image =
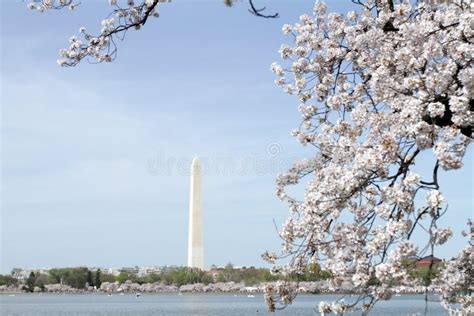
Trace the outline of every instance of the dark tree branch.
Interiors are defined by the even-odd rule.
[[[259,17],[268,18],[277,18],[279,17],[279,13],[272,14],[268,15],[260,13],[262,12],[267,8],[265,7],[260,8],[262,9],[257,9],[254,4],[253,1],[254,0],[249,0],[249,3],[251,7],[248,11],[254,15]]]

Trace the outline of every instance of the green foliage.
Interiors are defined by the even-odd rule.
[[[116,277],[114,275],[102,272],[100,272],[99,279],[99,284],[98,286],[96,282],[94,285],[97,285],[95,286],[100,287],[100,284],[104,282],[115,282]]]
[[[320,265],[316,263],[312,263],[307,266],[302,274],[294,274],[290,276],[290,280],[292,281],[307,282],[311,282],[316,281],[325,280],[331,277],[331,274],[327,271],[321,269]]]
[[[86,277],[86,282],[88,286],[92,286],[93,285],[92,278],[92,272],[89,270],[87,270]]]
[[[216,277],[216,282],[235,282],[237,283],[244,282],[247,286],[251,286],[259,283],[273,281],[277,280],[280,276],[272,275],[268,269],[257,268],[239,269],[234,269],[233,265],[229,263]]]
[[[421,279],[426,286],[430,285],[433,279],[437,277],[439,273],[441,266],[442,266],[440,262],[439,264],[434,264],[431,268],[429,267],[420,267],[416,268],[409,272],[411,273],[409,274],[416,278]]]
[[[38,287],[44,290],[44,285],[54,283],[54,280],[51,279],[49,275],[45,274],[31,272],[25,283],[22,287],[22,289],[28,292],[33,292],[34,288]],[[19,285],[19,280],[11,276],[0,275],[0,285]],[[14,274],[16,273],[11,273]]]
[[[161,274],[161,280],[164,284],[180,286],[185,284],[189,284],[200,283],[208,284],[212,282],[212,276],[205,271],[203,271],[197,268],[181,267],[174,267],[168,269]]]
[[[33,292],[34,287],[36,279],[36,276],[34,272],[30,272],[29,276],[26,281],[26,291],[31,292]]]
[[[402,261],[402,265],[406,268],[411,277],[419,279],[423,281],[423,284],[427,286],[431,284],[432,280],[438,276],[440,269],[444,266],[443,262],[434,263],[431,267],[427,266],[428,267],[421,267],[417,266],[417,259],[407,259]]]
[[[159,274],[155,273],[151,273],[151,274],[138,278],[138,283],[142,284],[149,283],[154,283],[159,282],[162,280],[162,276]]]
[[[374,276],[376,275],[372,274],[370,277],[368,282],[367,283],[368,286],[379,286],[381,283],[379,279]]]
[[[273,275],[268,269],[260,268],[234,269],[233,264],[228,264],[216,277],[216,282],[228,282],[232,281],[237,283],[244,282],[248,286],[252,286],[256,284],[284,279],[283,275]],[[311,264],[306,268],[304,273],[299,275],[294,274],[290,276],[290,280],[295,281],[317,281],[326,279],[330,277],[330,273],[320,269],[319,264]]]
[[[46,284],[50,284],[54,283],[54,280],[49,276],[50,275],[37,273],[35,279],[34,286],[42,288],[44,291],[44,287]]]
[[[304,279],[304,281],[318,281],[327,279],[331,277],[331,275],[328,271],[322,270],[319,264],[315,263],[308,265],[305,270]]]
[[[264,282],[276,281],[279,277],[280,276],[274,275],[272,275],[270,271],[268,269],[254,268],[250,268],[241,271],[241,277],[246,286],[251,286]]]
[[[117,276],[116,276],[115,280],[119,283],[121,284],[127,281],[128,280],[134,282],[136,282],[138,279],[138,277],[134,274],[126,272],[122,272]]]
[[[229,282],[233,281],[235,282],[239,282],[241,281],[241,277],[238,272],[238,270],[235,270],[233,264],[229,262],[224,268],[225,269],[221,272],[225,281],[225,282]]]
[[[15,278],[9,275],[1,275],[0,273],[0,286],[4,285],[8,286],[12,285],[16,285],[18,282],[19,281]]]
[[[129,272],[123,272],[116,276],[101,272],[99,268],[96,272],[84,267],[50,269],[47,274],[43,274],[31,272],[29,276],[22,287],[26,291],[32,292],[36,286],[44,289],[45,284],[61,283],[76,288],[82,289],[88,283],[99,288],[102,282],[116,282],[123,283],[127,281],[142,284],[159,282],[168,285],[173,285],[180,286],[186,284],[202,283],[207,284],[214,282],[234,282],[239,283],[243,282],[247,286],[253,286],[257,284],[285,279],[282,275],[274,275],[268,269],[260,268],[249,268],[237,269],[229,262],[217,275],[215,279],[207,272],[196,268],[182,267],[174,267],[168,268],[160,273],[154,273],[141,277]],[[416,260],[405,260],[402,264],[407,268],[411,276],[422,280],[424,284],[429,285],[434,278],[439,274],[438,270],[442,267],[442,263],[434,264],[431,268],[427,267],[416,267]],[[312,264],[307,266],[303,273],[298,275],[294,274],[288,278],[292,281],[318,281],[327,279],[331,277],[330,273],[321,269],[318,264]],[[13,269],[11,275],[0,275],[0,285],[16,285],[20,283],[14,276],[21,272],[21,269]],[[371,276],[368,285],[377,285],[380,283],[375,276]]]
[[[87,281],[88,269],[89,268],[81,267],[75,268],[69,268],[53,269],[49,270],[49,275],[54,282],[55,283],[60,283],[71,286],[71,287],[80,289],[85,287]]]
[[[216,276],[215,281],[218,282],[225,282],[225,279],[223,273],[220,273]]]
[[[201,283],[205,284],[205,285],[209,284],[213,282],[213,278],[209,273],[205,272],[201,275],[200,279],[201,277]]]
[[[95,270],[94,277],[94,281],[93,285],[97,287],[98,288],[100,288],[101,282],[102,284],[101,279],[101,271],[99,268],[96,272]]]

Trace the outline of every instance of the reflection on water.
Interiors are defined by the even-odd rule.
[[[14,296],[0,295],[0,315],[23,316],[100,316],[108,316],[117,315],[121,316],[168,315],[181,315],[185,316],[204,315],[208,316],[222,315],[226,316],[249,315],[290,315],[295,316],[318,315],[317,306],[321,300],[332,300],[342,297],[335,295],[300,295],[292,305],[283,310],[273,314],[266,311],[266,306],[261,294],[251,298],[246,295],[222,294],[143,294],[138,299],[134,294],[116,295],[109,296],[101,294],[18,294]],[[425,306],[424,295],[401,295],[390,300],[378,303],[371,314],[387,316],[412,315],[424,315]],[[427,315],[434,316],[447,315],[438,302],[431,302],[428,306]],[[360,313],[346,314],[347,315],[360,315]]]

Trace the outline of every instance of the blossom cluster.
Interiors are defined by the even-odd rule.
[[[66,7],[67,7],[71,10],[75,10],[76,8],[80,3],[79,1],[69,0],[39,0],[41,1],[36,0],[38,1],[33,1],[28,3],[27,5],[29,10],[35,10],[39,12],[43,12],[47,10],[56,9],[60,9]]]
[[[348,281],[364,292],[364,297],[356,303],[337,303],[337,308],[330,303],[321,303],[320,312],[353,309],[358,304],[369,310],[377,300],[391,298],[391,284],[409,284],[413,281],[403,263],[405,259],[421,257],[447,241],[452,234],[449,228],[438,227],[437,221],[446,212],[447,202],[443,196],[438,179],[438,169],[450,170],[461,168],[464,154],[471,141],[474,122],[474,70],[472,61],[474,54],[474,14],[468,2],[456,0],[434,6],[427,2],[393,1],[360,1],[361,11],[344,14],[328,13],[325,2],[316,2],[313,15],[302,15],[298,24],[283,26],[283,32],[292,37],[292,43],[281,45],[280,52],[283,63],[272,63],[271,68],[277,77],[276,82],[287,93],[297,97],[302,118],[302,125],[291,133],[301,144],[316,149],[312,157],[295,163],[291,169],[277,179],[277,196],[289,204],[291,215],[280,231],[283,245],[280,257],[291,259],[274,269],[287,274],[302,273],[308,264],[317,261],[331,273],[335,286]],[[421,174],[415,167],[415,161],[431,153],[434,161],[431,174]],[[413,232],[421,228],[429,233],[427,244],[420,248],[412,242]],[[305,185],[304,197],[292,197],[287,188],[301,183]],[[277,255],[265,253],[264,258],[273,263]],[[369,285],[372,278],[378,279],[379,286]],[[416,196],[425,194],[424,202]]]
[[[441,271],[440,275],[437,279],[437,286],[441,293],[441,301],[443,306],[449,311],[450,315],[470,315],[474,314],[474,296],[467,294],[474,291],[474,224],[469,220],[470,235],[470,243],[459,253],[457,257],[447,262],[446,266]]]
[[[150,16],[157,17],[159,16],[157,9],[158,3],[167,2],[170,0],[143,0],[139,1],[129,0],[124,1],[114,0],[109,0],[108,2],[113,11],[108,18],[102,20],[102,26],[99,34],[95,35],[89,32],[84,26],[79,29],[82,39],[76,36],[72,36],[69,40],[69,47],[60,50],[59,54],[61,58],[57,61],[60,66],[75,66],[83,59],[88,58],[94,62],[111,62],[116,56],[117,52],[115,39],[123,39],[127,30],[131,28],[140,29],[147,21]],[[41,12],[52,9],[59,9],[67,7],[73,11],[80,3],[79,1],[71,0],[38,0],[28,3],[28,8]]]

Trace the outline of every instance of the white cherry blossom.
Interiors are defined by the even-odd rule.
[[[89,33],[85,27],[80,27],[79,32],[83,38],[83,41],[74,36],[68,48],[60,50],[60,58],[57,63],[62,66],[74,66],[84,59],[88,59],[91,62],[110,62],[115,59],[117,51],[116,40],[124,38],[125,33],[130,29],[139,29],[147,22],[149,17],[159,17],[157,9],[159,3],[167,2],[170,0],[148,0],[132,1],[108,0],[109,4],[113,9],[112,14],[101,22],[101,28],[98,34]],[[81,2],[78,0],[34,0],[28,3],[28,9],[43,12],[47,10],[67,8],[74,11]]]
[[[471,6],[467,1],[456,0],[435,4],[425,1],[358,1],[360,10],[344,14],[327,12],[327,4],[317,1],[312,15],[303,15],[295,25],[284,25],[282,31],[292,39],[280,47],[281,64],[273,63],[271,69],[278,76],[277,83],[286,93],[296,96],[303,124],[291,133],[302,145],[314,147],[314,155],[296,163],[286,173],[277,178],[277,196],[288,204],[292,213],[279,233],[284,242],[278,261],[275,255],[263,257],[276,264],[275,270],[288,274],[301,273],[310,262],[319,262],[331,275],[335,289],[343,282],[349,282],[361,292],[361,299],[356,302],[323,302],[318,306],[321,314],[338,313],[360,307],[367,313],[377,300],[391,298],[393,284],[406,285],[415,284],[402,263],[406,259],[433,255],[437,246],[445,243],[454,234],[451,230],[438,224],[439,217],[448,212],[438,175],[440,168],[447,171],[463,167],[462,159],[472,139],[474,78],[473,62],[474,50],[474,14]],[[431,174],[420,174],[414,167],[420,160],[421,153],[435,157]],[[427,244],[415,245],[412,241],[414,231],[426,231],[429,236]],[[287,187],[305,184],[304,199],[292,197]],[[290,287],[279,301],[272,295],[272,304],[284,304],[292,297]],[[457,296],[445,294],[448,304],[453,304]],[[369,280],[374,277],[381,283],[377,286],[370,285]],[[455,276],[453,282],[461,282],[463,276]]]

